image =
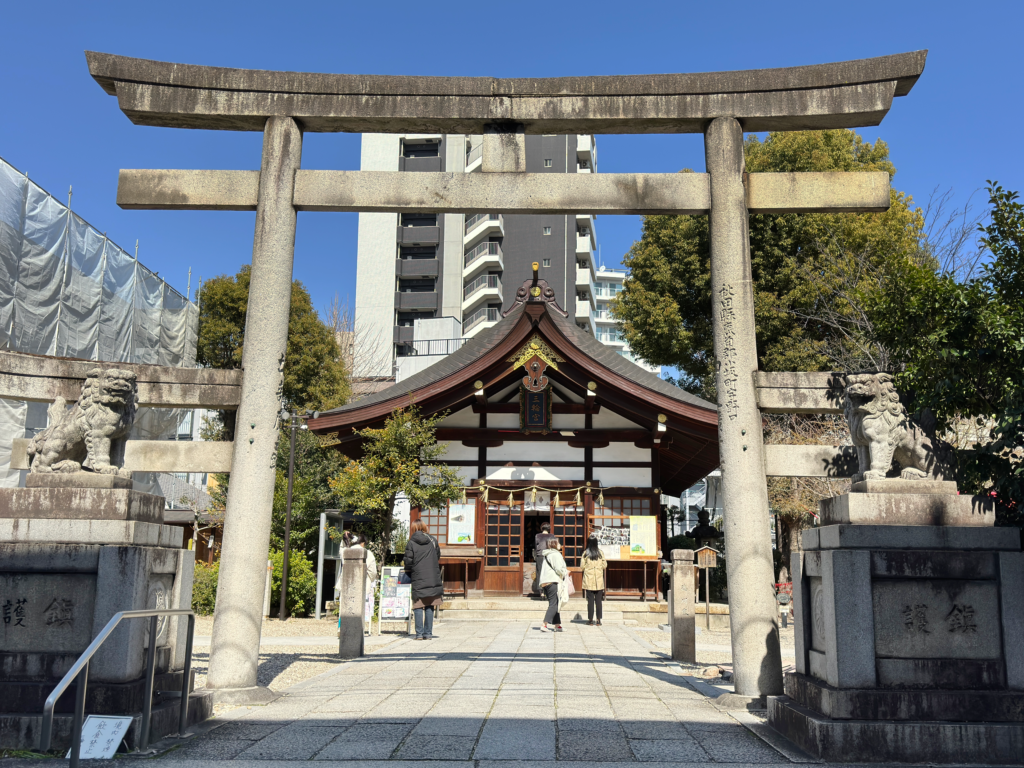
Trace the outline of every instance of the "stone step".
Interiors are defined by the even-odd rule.
[[[547,606],[547,601],[513,597],[509,598],[465,598],[445,599],[444,606],[445,611],[526,611],[537,610],[543,612]],[[668,611],[665,603],[660,604],[635,600],[631,601],[605,600],[603,604],[605,611],[656,613]],[[585,599],[573,597],[569,600],[568,609],[586,611],[587,603]]]
[[[540,622],[544,619],[545,611],[524,610],[518,611],[469,610],[449,611],[445,610],[440,614],[439,621],[475,621],[524,620]],[[561,619],[565,622],[576,620],[586,621],[587,617],[586,608],[582,611],[566,609],[561,611]],[[615,612],[603,611],[602,623],[611,624],[622,624],[624,620],[622,612]]]

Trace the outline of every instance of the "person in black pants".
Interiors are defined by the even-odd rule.
[[[560,552],[560,541],[555,537],[551,537],[547,542],[547,547],[541,558],[541,568],[538,580],[542,592],[548,600],[548,605],[541,631],[562,631],[560,612],[560,591],[566,589],[563,585],[568,572],[564,559]]]
[[[555,537],[550,533],[551,527],[550,522],[544,522],[541,526],[541,532],[535,535],[535,539],[534,556],[536,568],[533,584],[533,590],[534,594],[540,594],[539,580],[542,566],[543,556],[547,549],[548,541]]]
[[[609,564],[600,549],[597,535],[592,533],[588,538],[587,545],[582,558],[582,588],[587,596],[588,616],[588,625],[593,625],[596,611],[597,626],[601,626],[602,614],[602,607],[606,586],[605,573]]]

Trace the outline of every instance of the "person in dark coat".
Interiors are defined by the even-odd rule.
[[[420,520],[411,523],[411,535],[406,545],[404,557],[404,569],[411,579],[411,589],[416,631],[416,640],[428,640],[433,638],[432,630],[435,607],[442,600],[443,592],[439,561],[440,553],[438,542],[429,535],[426,524]]]

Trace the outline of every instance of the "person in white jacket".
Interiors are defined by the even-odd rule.
[[[568,572],[564,559],[560,552],[560,540],[556,537],[551,537],[547,543],[547,548],[538,558],[541,562],[541,569],[538,575],[538,583],[542,593],[548,600],[548,607],[540,631],[563,631],[561,624],[560,607],[568,601],[567,589],[565,583]]]
[[[357,547],[366,549],[366,578],[364,612],[364,621],[372,630],[372,621],[375,585],[378,575],[377,563],[374,554],[367,547],[367,538],[362,534],[346,531],[343,535],[343,544],[345,548]],[[369,634],[369,630],[364,628],[364,634]]]

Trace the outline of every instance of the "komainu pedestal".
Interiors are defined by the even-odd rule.
[[[958,496],[953,482],[875,480],[855,483],[850,494],[821,502],[822,526],[803,533],[804,553],[794,555],[793,572],[796,615],[796,671],[785,676],[785,696],[769,697],[769,724],[811,754],[829,761],[894,761],[948,763],[1017,763],[1024,760],[1024,557],[1018,528],[994,528],[992,510],[970,496]]]
[[[50,692],[108,621],[119,611],[152,608],[187,608],[191,604],[194,552],[182,548],[182,530],[163,524],[164,498],[131,490],[131,481],[113,473],[30,473],[26,487],[0,490],[0,748],[38,748],[43,705]],[[156,642],[156,691],[151,732],[154,739],[177,730],[187,625],[185,617],[165,617],[158,620],[156,638],[149,638],[149,620],[139,619],[123,622],[91,661],[85,713],[136,716],[127,738],[130,747],[137,741],[144,696],[146,652],[151,642]],[[69,745],[76,688],[73,684],[57,703],[52,748],[65,750]],[[190,722],[210,716],[209,697],[194,694],[190,701]]]

